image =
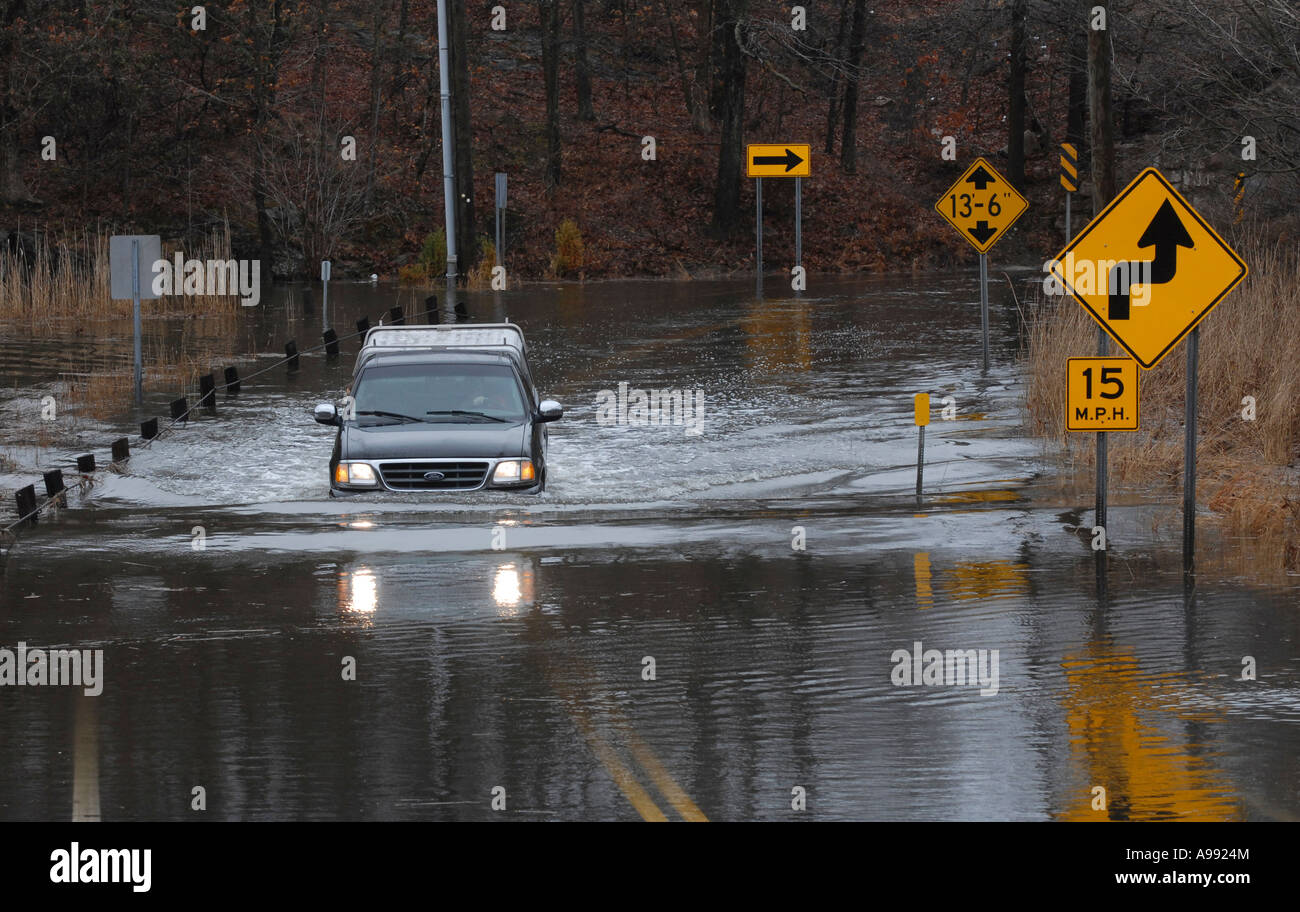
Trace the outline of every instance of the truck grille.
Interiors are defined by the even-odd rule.
[[[451,462],[410,461],[412,462],[385,462],[378,467],[384,482],[389,488],[400,491],[465,490],[478,488],[484,483],[489,466],[486,461]],[[442,473],[444,477],[440,479],[425,479],[426,473]]]

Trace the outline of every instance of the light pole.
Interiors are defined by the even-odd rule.
[[[445,220],[445,232],[447,251],[447,281],[449,297],[454,294],[454,287],[458,266],[457,249],[455,231],[455,187],[449,78],[449,53],[447,33],[447,17],[446,0],[438,0],[437,4],[442,134],[442,153],[444,173]]]

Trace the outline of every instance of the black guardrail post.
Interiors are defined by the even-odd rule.
[[[47,496],[52,498],[65,491],[65,486],[61,469],[53,469],[43,474],[43,480]]]
[[[404,313],[400,305],[396,305],[390,308],[389,313],[391,320],[391,325],[405,325],[405,318]]]
[[[207,410],[214,413],[216,409],[215,388],[215,379],[211,373],[200,376],[200,396],[199,405]]]
[[[358,333],[364,335],[370,329],[371,325],[368,317],[364,316],[356,321],[356,326]]]
[[[35,512],[37,507],[36,496],[34,485],[29,485],[15,492],[17,512],[20,519],[24,518],[34,524],[38,521]]]
[[[327,357],[334,358],[339,355],[339,345],[337,333],[333,328],[325,330],[322,335],[325,346]]]
[[[93,453],[81,455],[77,457],[77,467],[79,472],[83,474],[93,474],[96,470],[96,461]]]
[[[116,440],[112,443],[112,461],[115,463],[129,461],[130,455],[129,444],[127,438],[123,437]],[[154,436],[157,436],[157,419],[150,419],[154,429]]]
[[[240,390],[240,382],[237,369],[233,366],[229,366],[224,369],[224,376],[227,393],[232,394],[237,394]]]
[[[440,323],[440,316],[438,312],[438,298],[435,294],[424,298],[425,316],[426,323],[432,325]]]
[[[294,372],[300,369],[298,349],[295,341],[290,341],[286,343],[284,348],[287,359],[287,368],[289,372]]]
[[[186,397],[183,396],[170,402],[170,416],[173,421],[180,420],[188,420],[188,407]]]
[[[152,418],[141,423],[141,437],[146,440],[155,439],[158,435],[158,418]],[[113,461],[117,461],[115,455]]]

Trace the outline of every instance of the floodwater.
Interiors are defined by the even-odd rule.
[[[1300,677],[1296,585],[1257,583],[1203,557],[1243,545],[1202,534],[1203,569],[1183,576],[1177,508],[1166,494],[1114,493],[1108,562],[1100,571],[1090,544],[1092,491],[1062,487],[1038,442],[1024,437],[1016,307],[994,286],[992,370],[981,376],[978,290],[971,274],[836,283],[805,297],[756,299],[748,282],[622,282],[461,295],[475,321],[513,320],[525,329],[540,391],[567,407],[551,431],[549,489],[538,497],[428,495],[340,501],[326,497],[332,430],[311,422],[312,405],[342,395],[358,343],[347,339],[336,362],[310,353],[293,376],[277,366],[144,449],[133,414],[81,431],[103,463],[111,438],[132,435],[132,461],[20,536],[3,564],[0,647],[102,649],[102,694],[36,685],[0,687],[0,819],[1214,819],[1294,819],[1299,815]],[[597,403],[620,387],[702,392],[705,412],[696,424],[636,426],[598,421]],[[304,348],[320,337],[321,313],[281,293],[245,318],[262,358],[241,364],[242,375],[274,363],[288,337]],[[377,318],[401,297],[393,287],[331,284],[334,325]],[[0,480],[11,491],[78,452],[24,449],[22,430],[10,427],[0,444],[19,465]],[[916,503],[912,395],[931,392],[935,419],[926,432],[926,497]],[[932,679],[930,650],[974,652],[985,680]],[[34,395],[44,376],[19,366],[13,339],[0,348],[7,400]],[[156,397],[143,414],[166,415],[166,397]],[[957,418],[941,421],[942,398],[951,397]]]

